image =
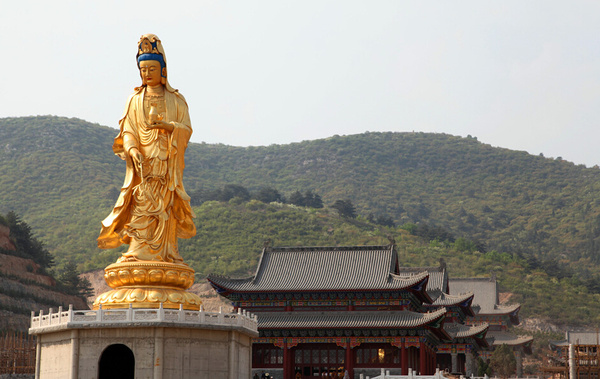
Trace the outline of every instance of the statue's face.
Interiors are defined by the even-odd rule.
[[[140,73],[144,84],[151,86],[161,85],[161,67],[160,62],[152,60],[148,60],[140,62]]]

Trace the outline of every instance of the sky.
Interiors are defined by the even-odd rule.
[[[157,34],[165,47],[169,82],[187,98],[194,131],[191,141],[241,146],[265,146],[377,131],[411,132],[417,131],[476,137],[486,144],[567,160],[590,167],[600,163],[600,2],[579,0],[427,1],[378,0],[228,1],[224,0],[162,1],[3,0],[0,15],[0,67],[3,78],[0,93],[0,118],[39,115],[74,117],[117,128],[130,92],[141,83],[135,60],[138,38],[145,33]]]

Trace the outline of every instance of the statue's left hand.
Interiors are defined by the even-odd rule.
[[[173,131],[174,127],[172,124],[164,122],[165,121],[156,121],[148,126],[149,129],[161,129],[166,131],[171,132]]]

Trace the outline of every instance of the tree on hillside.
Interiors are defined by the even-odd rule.
[[[392,217],[391,216],[387,216],[379,215],[376,217],[372,214],[374,213],[369,213],[368,217],[367,215],[367,220],[375,224],[394,228],[396,225]]]
[[[23,257],[31,259],[38,264],[44,269],[51,267],[54,263],[54,258],[47,250],[42,242],[32,236],[31,228],[28,224],[21,220],[17,214],[11,211],[7,213],[4,218],[4,222],[10,231],[10,237],[16,248],[16,252],[4,252],[6,253]]]
[[[350,200],[346,199],[347,200],[337,200],[331,207],[331,208],[336,209],[341,217],[350,218],[356,218],[356,211],[354,206]]]
[[[490,364],[495,373],[503,378],[507,378],[511,375],[516,371],[516,359],[512,350],[509,346],[503,344],[496,348],[493,353],[491,357]]]
[[[74,262],[68,262],[63,271],[59,274],[58,279],[60,285],[64,288],[66,292],[82,297],[88,297],[94,294],[92,285],[87,278],[81,277]]]
[[[280,202],[285,203],[285,197],[275,189],[271,187],[261,187],[253,196],[253,198],[262,202],[267,203],[276,202]]]
[[[423,238],[429,241],[437,240],[440,241],[446,241],[454,244],[455,239],[454,235],[446,229],[439,227],[433,226],[423,223],[418,224],[406,224],[402,227],[407,230],[412,234]]]
[[[323,203],[321,197],[317,194],[313,192],[309,190],[305,192],[304,197],[304,202],[305,206],[313,208],[323,208]]]
[[[245,201],[250,200],[251,197],[249,191],[244,187],[240,185],[232,184],[226,184],[220,192],[218,200],[225,202],[237,197]]]
[[[191,205],[197,206],[207,201],[219,201],[226,202],[236,197],[241,199],[244,201],[250,200],[251,197],[249,192],[244,186],[233,184],[228,184],[219,189],[213,190],[198,189],[190,193],[191,201]]]
[[[301,192],[297,190],[298,191],[293,192],[289,197],[289,203],[298,206],[305,206],[305,199]]]

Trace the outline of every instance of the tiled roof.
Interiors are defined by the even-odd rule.
[[[272,329],[337,329],[364,328],[403,329],[420,327],[436,321],[444,317],[446,313],[446,309],[442,308],[433,312],[425,313],[419,313],[408,311],[354,312],[321,312],[317,313],[301,312],[266,312],[257,314],[259,330]]]
[[[557,346],[568,346],[569,344],[580,345],[598,345],[600,340],[600,332],[596,331],[587,331],[579,332],[567,331],[565,334],[565,340],[561,341],[551,341],[551,344]]]
[[[490,326],[486,323],[482,323],[484,324],[474,326],[470,326],[459,324],[452,324],[448,326],[445,326],[445,329],[449,335],[453,338],[463,338],[476,336],[486,331]]]
[[[522,346],[529,345],[533,341],[533,337],[529,336],[518,336],[512,333],[504,331],[488,331],[487,336],[488,339],[493,340],[493,345],[496,346],[502,345],[515,346]]]
[[[426,272],[429,274],[429,278],[427,288],[427,292],[432,299],[434,300],[447,291],[448,277],[445,265],[437,267],[400,267],[399,270],[400,274],[408,275]]]
[[[243,279],[234,279],[210,274],[207,279],[215,286],[229,291],[242,292],[300,292],[326,290],[332,291],[365,290],[399,290],[406,289],[426,283],[429,275],[425,272],[403,275],[397,271],[397,254],[392,246],[359,246],[357,247],[314,247],[264,248],[255,276]]]
[[[435,299],[431,306],[447,306],[456,305],[470,301],[468,300],[474,297],[473,293],[470,293],[458,295],[451,295],[443,293]]]
[[[478,315],[511,314],[519,310],[521,304],[505,305],[498,305],[498,298],[497,282],[495,278],[460,278],[454,279],[449,279],[450,294],[455,295],[471,293],[474,295],[472,304],[474,309],[479,309]]]

